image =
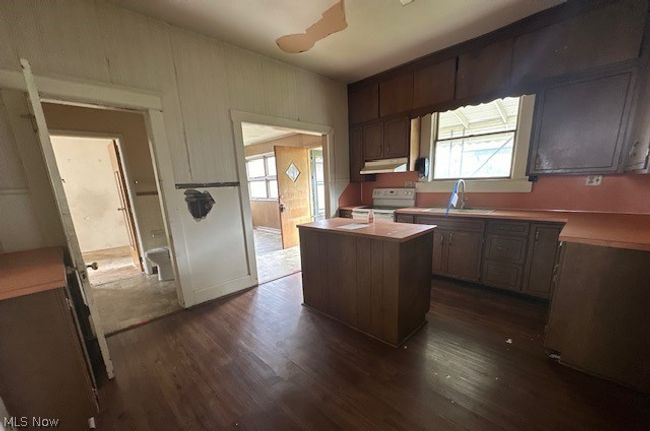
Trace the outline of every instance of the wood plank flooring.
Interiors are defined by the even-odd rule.
[[[434,281],[428,324],[401,349],[394,349],[355,332],[301,306],[301,279],[298,273],[228,299],[181,312],[108,338],[118,377],[100,388],[102,411],[98,418],[98,430],[399,430],[645,430],[650,426],[650,398],[615,385],[550,362],[543,353],[542,336],[546,305],[445,281]]]

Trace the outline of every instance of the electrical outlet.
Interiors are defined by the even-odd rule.
[[[603,176],[601,175],[592,175],[587,177],[586,181],[586,185],[589,186],[599,186],[601,185],[603,180]]]

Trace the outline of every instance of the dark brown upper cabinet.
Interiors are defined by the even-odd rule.
[[[522,35],[516,38],[514,44],[512,80],[515,85],[523,86],[546,79],[583,71],[597,67],[638,58],[644,31],[644,26],[647,16],[647,0],[621,0],[594,9],[588,12]]]
[[[410,138],[410,119],[407,117],[397,117],[399,118],[388,119],[383,121],[383,132],[382,136],[383,140],[383,152],[382,156],[385,158],[394,158],[407,157],[409,156]]]
[[[630,101],[634,86],[634,73],[632,69],[620,72],[551,86],[537,94],[534,118],[533,133],[528,168],[529,175],[542,174],[595,174],[614,173],[619,170],[621,153],[625,140],[630,108]]]
[[[367,85],[349,92],[348,97],[349,118],[350,124],[357,124],[378,119],[379,113],[379,91],[377,83],[373,84]]]
[[[453,100],[456,75],[456,57],[435,64],[423,66],[416,69],[413,76],[413,108],[416,109],[430,107],[434,107],[438,104],[448,102]]]
[[[410,70],[387,78],[379,84],[379,102],[380,116],[384,117],[396,114],[410,112],[413,102],[413,74]]]
[[[376,122],[364,125],[362,129],[362,140],[363,156],[364,160],[374,160],[381,159],[383,154],[382,143],[382,123],[378,121]]]
[[[512,62],[513,39],[508,39],[489,44],[483,48],[459,56],[457,76],[456,99],[467,99],[508,89],[510,82],[510,77]]]

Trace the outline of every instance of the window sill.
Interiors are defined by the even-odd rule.
[[[527,193],[532,191],[532,183],[526,178],[512,179],[489,179],[465,180],[466,186],[466,192],[477,193]],[[433,192],[439,192],[450,193],[456,180],[435,180],[433,181],[424,181],[416,183],[416,191],[420,193]]]

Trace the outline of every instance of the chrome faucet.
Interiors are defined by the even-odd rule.
[[[447,216],[452,206],[456,208],[464,209],[466,204],[465,195],[466,182],[462,179],[458,179],[454,184],[452,188],[446,212]]]
[[[460,204],[459,207],[460,209],[464,209],[466,204],[465,196],[466,184],[464,179],[458,179],[456,183],[456,189],[458,194],[459,192],[459,200]],[[461,189],[461,185],[462,187],[462,192]]]

